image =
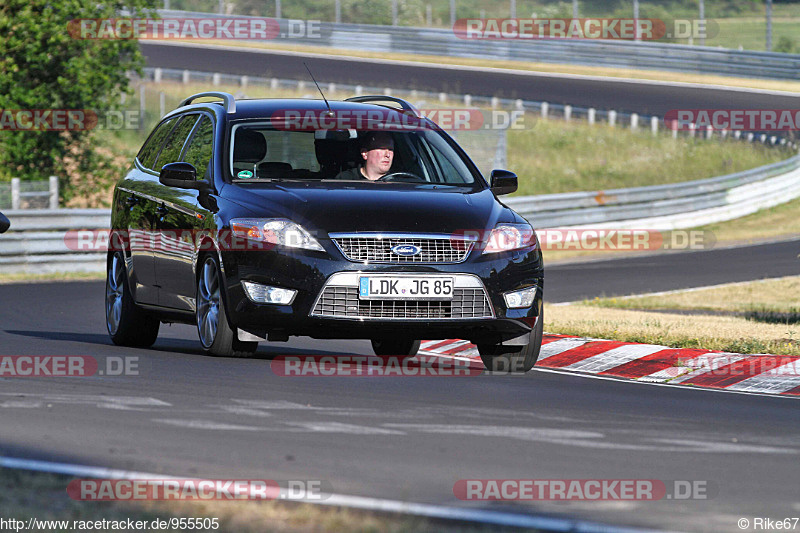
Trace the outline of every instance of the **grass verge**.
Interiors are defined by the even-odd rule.
[[[680,348],[700,348],[741,353],[769,353],[781,355],[800,355],[800,310],[797,305],[796,296],[800,290],[800,276],[730,284],[710,288],[689,290],[662,294],[621,297],[598,298],[576,304],[547,306],[547,330],[557,333],[663,345]]]
[[[713,316],[697,314],[683,314],[672,312],[654,312],[600,307],[588,303],[546,307],[547,331],[553,333],[659,345],[677,348],[694,348],[748,354],[800,355],[800,328],[796,325],[785,325],[758,323],[736,316]]]
[[[172,518],[218,518],[219,528],[193,530],[197,531],[249,533],[276,532],[336,532],[343,531],[366,532],[480,532],[497,531],[495,527],[472,526],[459,523],[429,520],[412,516],[374,513],[317,505],[271,501],[263,502],[207,502],[174,501],[170,502],[92,502],[74,501],[67,496],[66,487],[72,477],[18,470],[0,469],[0,514],[5,520],[14,519],[27,523],[28,519],[68,521],[67,527],[52,524],[44,530],[57,532],[90,529],[111,531],[113,527],[75,527],[73,521],[144,521],[150,523],[156,519],[168,521]],[[183,531],[188,529],[168,528],[159,531]]]

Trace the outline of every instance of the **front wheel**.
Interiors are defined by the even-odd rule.
[[[482,361],[487,369],[491,371],[505,373],[526,373],[533,368],[538,359],[541,347],[543,334],[543,313],[541,310],[536,322],[536,324],[529,334],[529,342],[522,346],[505,346],[501,344],[477,344],[478,350]]]
[[[247,342],[239,340],[235,329],[230,327],[227,320],[224,303],[221,298],[221,279],[220,270],[216,259],[212,256],[207,256],[203,264],[198,279],[196,302],[196,319],[199,337],[204,350],[209,355],[228,357],[250,357],[258,348],[258,342]]]
[[[374,353],[379,356],[395,356],[412,357],[416,355],[420,347],[421,341],[410,339],[372,339],[372,345]]]
[[[129,288],[123,253],[118,251],[114,253],[108,261],[105,297],[105,310],[107,330],[113,343],[122,346],[148,347],[155,343],[161,323],[136,306]]]

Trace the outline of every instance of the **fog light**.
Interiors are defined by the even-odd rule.
[[[516,308],[523,308],[532,306],[533,304],[536,292],[536,285],[525,289],[504,294],[504,297],[507,308],[511,309]]]
[[[242,284],[250,300],[257,303],[263,303],[287,305],[291,303],[296,295],[297,291],[295,290],[269,286],[242,280]]]

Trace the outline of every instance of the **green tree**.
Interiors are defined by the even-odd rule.
[[[125,0],[125,4],[103,0],[4,0],[0,5],[0,110],[24,110],[57,109],[92,110],[100,116],[119,108],[121,93],[130,93],[128,73],[132,71],[141,73],[143,59],[136,40],[82,39],[70,31],[70,21],[78,19],[99,19],[120,17],[124,8],[126,17],[153,17],[154,0]],[[63,191],[67,198],[81,190],[81,176],[93,175],[97,179],[109,173],[110,153],[98,149],[99,131],[9,131],[0,131],[0,178],[40,179],[50,175],[58,175],[65,180]]]

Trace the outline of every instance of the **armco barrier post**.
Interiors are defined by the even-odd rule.
[[[587,120],[589,125],[594,125],[596,120],[596,109],[594,108],[589,108],[588,111],[587,116]]]
[[[630,119],[630,126],[631,130],[635,130],[634,131],[638,129],[638,121],[639,117],[637,113],[632,113]]]
[[[146,93],[145,84],[141,83],[139,87],[140,91],[139,114],[139,130],[143,130],[145,125],[146,111]]]
[[[568,122],[569,121],[571,120],[572,110],[572,106],[568,105],[564,105],[564,120]]]
[[[653,135],[657,135],[659,127],[659,121],[658,117],[652,116],[650,120],[650,123],[651,131]]]
[[[190,81],[190,71],[188,70],[183,70],[182,75],[182,83],[187,85]]]
[[[49,209],[58,209],[59,199],[59,181],[57,176],[49,176]]]
[[[14,210],[20,209],[20,178],[11,178],[11,209]]]
[[[609,126],[614,127],[616,123],[617,116],[617,112],[614,110],[609,110],[608,113],[608,122]]]
[[[544,120],[548,117],[549,108],[549,104],[546,102],[542,102],[541,105],[541,116]]]

